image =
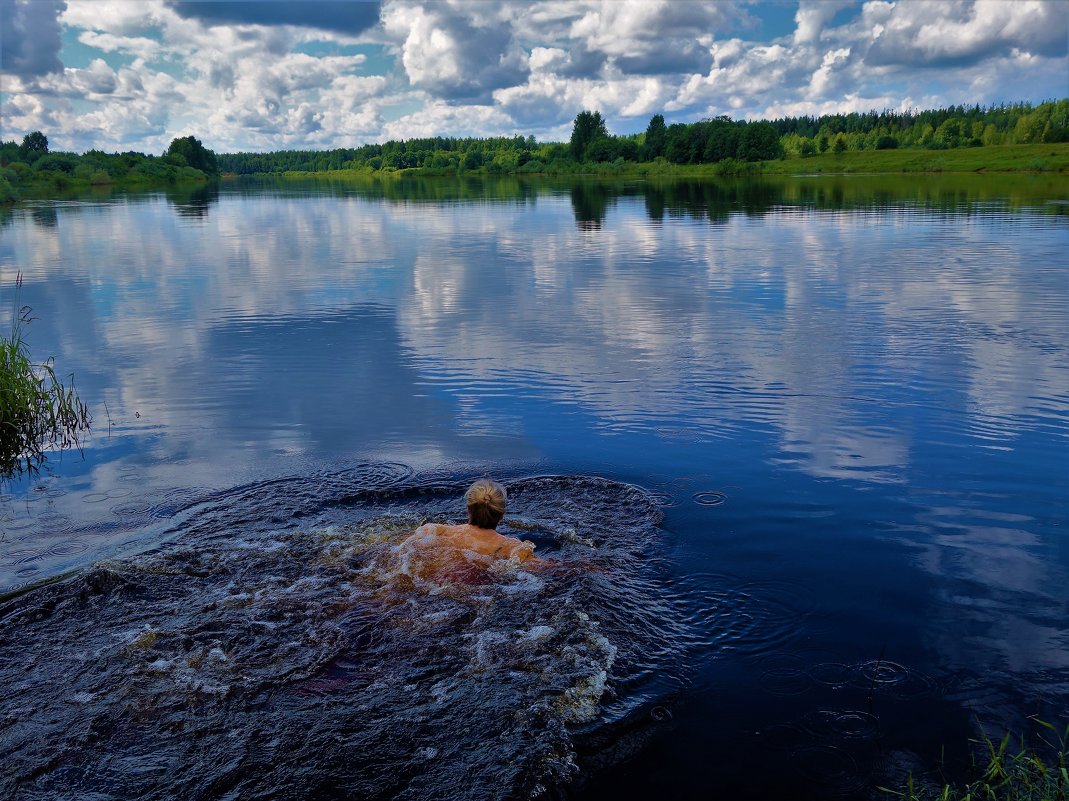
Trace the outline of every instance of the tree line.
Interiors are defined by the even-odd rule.
[[[934,150],[1006,144],[1069,142],[1069,98],[1037,104],[1019,103],[984,106],[957,106],[921,111],[876,111],[816,116],[799,116],[749,122],[724,116],[687,123],[666,124],[663,114],[654,114],[643,133],[612,136],[601,112],[585,110],[576,115],[568,142],[538,142],[533,136],[489,137],[427,137],[321,151],[293,149],[264,153],[214,153],[193,136],[174,139],[161,157],[135,152],[113,153],[91,150],[82,155],[49,151],[47,139],[40,131],[28,134],[21,143],[0,141],[0,201],[13,185],[44,182],[59,188],[76,181],[102,185],[114,182],[173,183],[182,180],[200,180],[222,173],[247,175],[291,172],[366,171],[395,171],[418,168],[429,174],[475,172],[494,174],[564,174],[619,169],[630,163],[719,164],[727,172],[745,172],[746,167],[760,161],[840,152],[910,148]]]
[[[576,116],[568,143],[540,143],[530,136],[475,138],[428,137],[322,151],[288,150],[265,153],[227,153],[217,157],[221,172],[240,174],[344,170],[371,171],[419,168],[429,172],[542,173],[564,174],[584,171],[591,165],[643,163],[662,159],[671,164],[748,163],[787,157],[806,157],[821,153],[904,148],[939,149],[1069,141],[1069,99],[1033,105],[1025,103],[991,106],[956,106],[924,111],[876,111],[833,115],[786,117],[772,120],[748,122],[723,116],[690,123],[666,124],[663,114],[654,114],[644,132],[630,135],[611,135],[601,112],[584,110]]]
[[[20,144],[14,141],[0,142],[0,202],[13,198],[15,186],[35,184],[61,189],[77,184],[106,185],[117,183],[148,184],[173,184],[183,181],[202,181],[219,174],[216,155],[192,135],[173,139],[166,151],[159,157],[138,152],[108,153],[94,149],[80,155],[69,152],[52,152],[47,138],[41,131],[34,131],[24,137]]]

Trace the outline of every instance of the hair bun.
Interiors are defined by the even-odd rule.
[[[478,507],[486,510],[499,520],[504,513],[506,505],[507,495],[505,488],[500,484],[489,479],[480,479],[471,485],[466,494],[465,499],[469,510],[473,507]]]

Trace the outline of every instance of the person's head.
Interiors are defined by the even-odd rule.
[[[480,528],[495,529],[503,517],[505,511],[507,495],[504,487],[496,482],[489,479],[480,479],[471,485],[465,496],[467,507],[469,523]]]

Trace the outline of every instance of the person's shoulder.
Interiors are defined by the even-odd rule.
[[[526,540],[522,540],[512,537],[505,537],[507,547],[510,556],[524,558],[532,556],[536,546],[533,542]]]
[[[452,535],[456,527],[445,524],[432,522],[428,522],[418,527],[412,534],[421,537],[440,537]]]

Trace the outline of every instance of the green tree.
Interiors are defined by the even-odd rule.
[[[656,114],[651,119],[646,130],[646,135],[643,156],[644,160],[651,161],[657,157],[665,155],[665,150],[667,139],[667,128],[662,114]]]
[[[185,164],[208,174],[214,174],[218,173],[216,154],[203,146],[201,142],[193,136],[173,139],[165,154],[165,157],[180,157],[184,160]],[[178,159],[173,159],[177,163]]]
[[[939,141],[943,142],[948,148],[957,148],[962,142],[962,121],[958,118],[952,116],[939,125],[935,132],[935,138]]]
[[[6,166],[15,161],[19,160],[20,154],[20,149],[17,143],[13,141],[7,142],[0,142],[0,167]]]
[[[31,164],[43,155],[47,155],[49,152],[47,137],[39,131],[34,131],[25,136],[19,148],[19,155],[22,160]]]
[[[571,153],[577,161],[583,161],[586,156],[586,151],[590,144],[596,140],[603,137],[607,138],[608,134],[605,122],[599,111],[582,111],[576,117],[573,126],[570,142]]]
[[[690,156],[689,126],[681,123],[676,123],[668,127],[665,155],[668,160],[677,164],[684,164],[689,162]]]
[[[636,162],[639,160],[640,152],[639,146],[635,137],[631,137],[623,138],[617,137],[616,142],[617,156],[622,158],[627,161]]]
[[[736,157],[740,135],[740,124],[733,121],[728,116],[720,116],[710,122],[702,161],[713,163]]]
[[[613,138],[603,136],[596,139],[587,146],[585,154],[585,160],[593,162],[610,162],[616,159],[619,154],[619,150]]]
[[[782,158],[784,154],[777,130],[770,122],[761,121],[748,124],[742,131],[739,142],[737,153],[738,158],[745,161],[758,161]]]
[[[847,149],[847,143],[842,133],[836,135],[832,148],[833,152],[837,154],[845,152]]]
[[[463,169],[470,170],[478,169],[483,163],[482,153],[474,148],[465,152],[462,162]]]

